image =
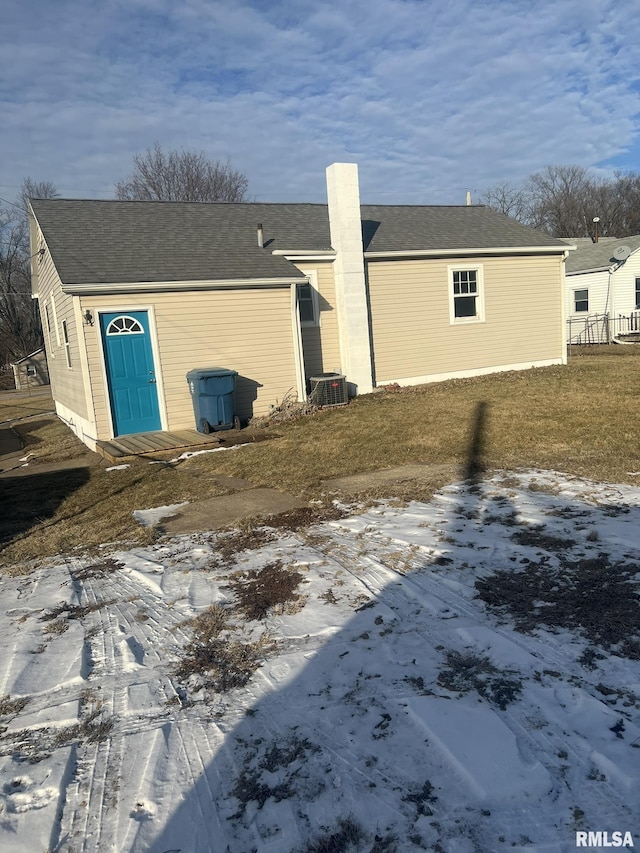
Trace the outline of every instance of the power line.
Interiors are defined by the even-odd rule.
[[[8,200],[1,197],[0,196],[0,201],[13,207],[14,207],[24,213],[24,208],[21,206],[13,202],[8,201]]]

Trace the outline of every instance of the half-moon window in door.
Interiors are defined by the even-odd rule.
[[[106,335],[129,334],[144,334],[144,331],[140,323],[133,317],[123,315],[113,319],[109,324],[106,331]]]

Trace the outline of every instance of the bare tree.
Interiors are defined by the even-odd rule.
[[[600,214],[601,219],[611,218],[611,236],[626,236],[640,234],[640,174],[636,173],[625,174],[618,172],[615,176],[615,188]]]
[[[156,141],[153,149],[148,149],[142,154],[134,155],[134,173],[129,179],[117,182],[115,188],[116,198],[123,200],[147,200],[208,202],[215,201],[236,202],[245,200],[248,186],[248,178],[242,173],[231,168],[230,162],[210,161],[203,152],[169,150],[165,152]]]
[[[482,203],[499,212],[523,222],[528,222],[531,216],[530,205],[530,198],[525,189],[506,182],[502,182],[494,187],[487,189],[480,199]]]
[[[23,180],[18,197],[17,203],[23,210],[26,218],[28,215],[28,204],[30,199],[48,199],[60,197],[54,184],[49,181],[35,181],[28,177]]]
[[[557,237],[595,237],[594,217],[598,217],[598,236],[622,237],[640,233],[640,175],[633,173],[625,174],[617,173],[609,180],[592,175],[584,167],[551,165],[534,174],[520,187],[504,182],[486,190],[483,199],[488,206]]]
[[[28,178],[23,183],[15,204],[5,203],[0,209],[0,364],[17,360],[42,346],[42,335],[37,304],[31,297],[28,215],[28,198],[52,198],[59,195],[51,182],[35,182]]]
[[[564,166],[552,165],[531,176],[526,188],[531,199],[532,225],[558,237],[590,236],[593,216],[597,215],[595,202],[598,183],[590,177],[586,169],[578,166]]]

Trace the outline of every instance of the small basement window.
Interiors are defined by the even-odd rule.
[[[574,290],[574,311],[577,313],[589,311],[588,289]]]

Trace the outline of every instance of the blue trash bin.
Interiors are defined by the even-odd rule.
[[[197,430],[207,435],[212,431],[231,429],[240,429],[240,420],[235,411],[235,388],[237,371],[215,367],[204,369],[193,369],[186,376],[191,394]]]

